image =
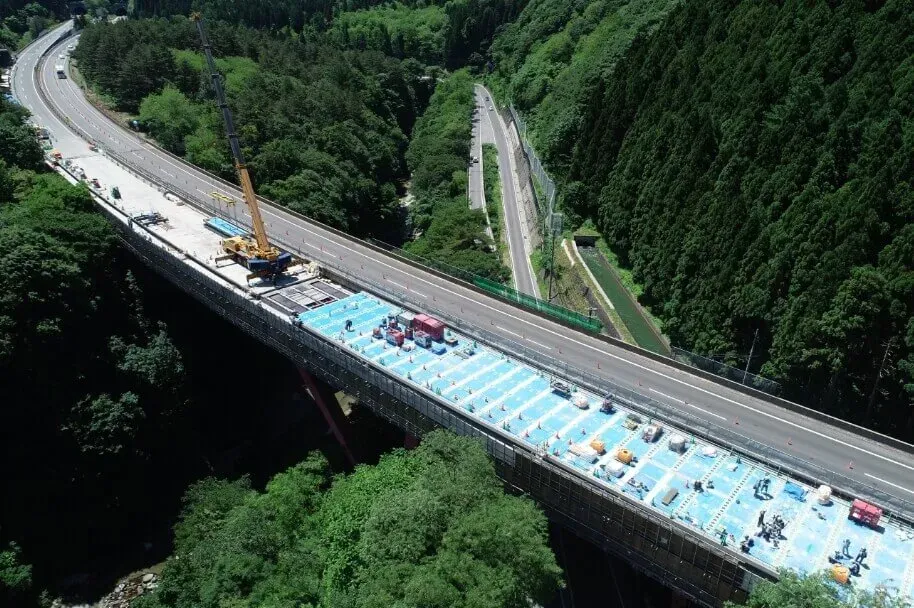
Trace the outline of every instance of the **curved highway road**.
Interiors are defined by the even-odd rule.
[[[408,293],[412,300],[492,332],[507,344],[529,349],[641,393],[707,423],[725,427],[755,441],[898,498],[914,502],[914,456],[759,399],[569,329],[386,256],[356,241],[302,220],[274,206],[266,205],[262,214],[277,242],[301,251],[310,258],[384,286],[391,291]],[[73,137],[71,130],[129,160],[130,164],[209,205],[208,194],[217,189],[239,198],[241,194],[200,171],[150,146],[133,133],[114,124],[87,102],[79,88],[69,79],[57,79],[53,68],[60,50],[54,48],[46,61],[40,61],[41,54],[54,44],[55,32],[33,44],[21,54],[12,78],[15,95],[56,138]],[[51,101],[70,121],[69,127],[53,116],[37,92],[40,80]],[[61,49],[74,40],[57,44]]]

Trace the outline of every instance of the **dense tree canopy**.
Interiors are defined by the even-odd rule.
[[[160,588],[137,603],[138,608],[251,606],[291,607],[299,606],[455,608],[479,606],[521,608],[547,600],[561,583],[561,574],[546,540],[546,519],[530,500],[505,495],[484,450],[472,441],[440,431],[428,435],[412,453],[400,450],[383,457],[377,466],[360,465],[353,474],[331,480],[324,460],[316,455],[273,478],[262,492],[253,491],[245,480],[231,482],[209,479],[192,486],[187,495],[184,513],[175,530],[175,553],[166,566]]]
[[[467,198],[469,149],[471,136],[471,122],[474,109],[473,79],[463,70],[450,76],[438,85],[428,108],[416,125],[407,156],[412,175],[412,191],[416,197],[411,209],[415,230],[423,234],[407,247],[410,252],[436,261],[443,262],[495,280],[506,280],[510,275],[497,254],[492,251],[491,242],[485,232],[485,217],[482,211],[469,209]]]
[[[426,63],[444,64],[449,68],[458,68],[470,63],[481,64],[482,56],[498,29],[516,17],[527,0],[305,0],[257,0],[242,2],[226,0],[138,0],[134,4],[136,15],[142,17],[182,15],[186,17],[193,11],[201,11],[207,18],[257,28],[318,33],[333,28],[333,42],[340,46],[359,50],[372,49],[400,58],[411,57]]]
[[[6,606],[22,605],[28,602],[32,588],[32,570],[31,566],[21,561],[21,551],[15,543],[11,543],[0,551],[0,601]]]
[[[3,0],[0,4],[0,47],[6,47],[14,51],[30,41],[36,37],[57,19],[65,18],[69,13],[66,0],[43,0],[37,1],[15,0]]]
[[[599,79],[609,77],[618,61],[623,57],[636,36],[652,32],[677,2],[673,0],[532,0],[521,14],[493,42],[490,53],[496,68],[491,80],[496,93],[511,100],[528,121],[534,145],[553,171],[564,172],[580,128],[588,99]]]
[[[413,8],[402,4],[386,5],[367,10],[341,13],[334,21],[328,35],[333,43],[342,47],[377,50],[399,58],[412,57],[426,64],[439,65],[443,63],[445,51],[444,40],[444,29],[447,22],[447,17],[443,8],[437,4],[421,8]]]
[[[25,124],[23,111],[0,101],[0,180],[6,184],[0,197],[0,394],[0,438],[5,455],[0,466],[0,549],[9,540],[19,541],[26,554],[39,558],[43,565],[83,559],[95,544],[105,542],[107,531],[121,525],[143,493],[132,486],[142,478],[123,478],[125,469],[141,475],[157,450],[178,450],[177,442],[166,446],[164,430],[181,418],[186,400],[181,356],[164,328],[143,315],[142,294],[104,218],[95,212],[86,188],[70,186],[54,174],[40,172],[41,150]],[[15,546],[0,554],[1,587],[24,601],[31,575]],[[74,529],[94,529],[94,535],[72,535]]]
[[[836,585],[827,572],[818,573],[810,575],[799,575],[786,569],[779,572],[779,581],[761,581],[753,587],[744,608],[853,608],[859,606],[866,606],[872,608],[910,608],[910,603],[906,597],[885,590],[872,593],[857,589],[842,589]],[[742,608],[742,604],[726,602],[724,608]]]
[[[358,235],[371,235],[397,241],[402,238],[397,217],[397,187],[407,174],[404,158],[408,135],[433,83],[425,83],[421,65],[411,60],[401,61],[374,51],[344,51],[324,42],[279,36],[214,22],[209,29],[220,71],[226,76],[226,90],[259,191],[290,208]],[[92,26],[83,33],[75,55],[88,79],[128,111],[139,111],[140,119],[163,145],[212,171],[234,179],[221,121],[212,99],[211,86],[204,74],[196,31],[188,19],[175,18],[124,22]]]
[[[909,1],[823,3],[710,0],[677,4],[658,1],[578,4],[536,0],[492,47],[497,63],[496,85],[529,114],[534,139],[560,184],[560,202],[573,220],[592,218],[644,287],[643,301],[662,317],[672,343],[744,366],[756,330],[760,331],[750,368],[784,383],[789,397],[886,432],[910,436],[914,431],[914,309],[912,167],[912,67],[914,60],[914,5]]]
[[[484,215],[469,210],[465,193],[473,102],[472,79],[463,71],[437,84],[414,58],[400,59],[380,42],[375,50],[340,50],[342,39],[355,31],[385,31],[384,20],[401,20],[412,14],[418,24],[437,14],[437,31],[431,44],[403,49],[402,56],[417,52],[423,60],[440,59],[444,18],[439,6],[413,10],[399,5],[341,14],[337,25],[325,34],[289,38],[220,23],[211,24],[210,33],[241,138],[261,194],[289,208],[359,236],[370,236],[398,244],[409,235],[404,223],[425,235],[410,247],[415,254],[439,260],[499,280],[509,276],[484,233]],[[162,145],[209,170],[233,179],[220,117],[215,108],[193,25],[184,18],[124,22],[87,28],[74,55],[86,77],[124,109],[139,111],[139,120]],[[397,193],[411,173],[415,202],[407,219],[398,205]],[[417,117],[428,101],[432,87],[438,90],[414,132]],[[406,134],[412,134],[408,155]],[[404,22],[402,32],[412,29]]]

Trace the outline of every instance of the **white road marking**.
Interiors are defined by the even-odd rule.
[[[717,414],[704,409],[689,403],[687,401],[668,395],[667,395],[652,388],[648,388],[649,391],[668,399],[672,401],[675,401],[692,408],[702,412],[708,415],[716,417],[722,420],[726,420],[726,418]]]
[[[503,327],[499,326],[496,325],[495,327],[500,330],[504,332],[515,336],[519,338],[523,339],[522,335],[515,332],[507,329]]]
[[[578,340],[572,340],[577,344],[648,373],[653,374],[739,407],[788,425],[798,429],[903,468],[914,471],[914,467],[875,453],[868,448],[855,445],[814,430],[720,395],[663,373]],[[539,330],[553,335],[562,340],[569,340],[568,336],[519,317],[514,317],[508,313],[463,294],[458,293],[419,276],[413,276],[412,279],[425,283],[430,286],[503,316],[509,316]],[[290,221],[270,210],[264,210],[270,215],[313,236],[324,240],[332,244],[337,244],[333,239],[306,227],[306,225]],[[372,261],[394,272],[403,272],[402,270],[354,249],[349,251]]]
[[[872,475],[868,474],[869,473],[864,473],[865,476],[880,482],[896,488],[909,493],[914,494],[914,490],[909,489],[888,481]]]
[[[536,341],[529,338],[526,338],[527,341],[540,347],[548,350],[552,350],[552,347],[541,343]]]
[[[914,467],[885,456],[872,452],[870,448],[858,446],[782,418],[746,404],[742,403],[643,365],[579,340],[570,339],[580,346],[599,353],[640,370],[657,376],[741,408],[782,423],[843,446],[908,470],[914,471]],[[419,281],[439,290],[472,303],[477,306],[491,311],[499,315],[513,318],[540,331],[550,334],[561,340],[569,340],[569,336],[555,331],[541,325],[513,315],[477,300],[472,297],[451,290],[419,276],[410,276],[414,280]],[[306,225],[291,221],[266,208],[265,213],[313,236],[324,240],[334,245],[340,246],[334,239],[310,229]],[[408,274],[402,270],[354,249],[349,251],[395,272]],[[167,157],[163,156],[158,158],[196,180],[204,179],[182,166],[176,164]],[[80,94],[75,97],[79,102],[85,102]],[[80,127],[77,128],[91,137],[89,133]],[[34,85],[35,79],[33,70],[32,79]],[[153,155],[157,158],[156,152],[153,148]]]

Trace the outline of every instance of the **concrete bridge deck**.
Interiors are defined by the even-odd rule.
[[[67,160],[102,182],[97,196],[111,218],[127,226],[129,241],[162,251],[182,265],[270,316],[285,331],[293,318],[337,344],[356,359],[370,359],[372,365],[497,436],[574,475],[583,485],[637,502],[676,527],[719,546],[718,529],[727,528],[726,549],[735,563],[750,562],[765,571],[772,567],[815,568],[848,537],[852,548],[867,546],[871,557],[857,584],[868,587],[887,582],[907,594],[912,594],[912,533],[906,525],[889,520],[881,532],[851,527],[846,520],[846,501],[840,498],[829,508],[818,507],[807,495],[814,484],[806,471],[796,478],[765,467],[789,463],[769,457],[754,461],[745,455],[762,453],[749,437],[735,443],[730,435],[715,437],[710,420],[737,425],[739,413],[756,409],[744,395],[670,369],[665,371],[674,387],[683,382],[708,398],[691,400],[663,385],[642,386],[637,376],[622,384],[605,379],[618,374],[599,374],[582,383],[564,354],[583,344],[596,349],[586,337],[562,335],[555,341],[494,316],[482,331],[477,315],[468,321],[453,316],[458,308],[472,314],[472,303],[454,304],[442,317],[454,324],[459,348],[477,339],[478,353],[463,359],[447,348],[442,356],[415,349],[412,361],[374,352],[379,342],[363,336],[363,342],[338,341],[339,326],[332,312],[360,299],[386,311],[397,303],[438,314],[454,285],[440,292],[437,282],[400,271],[391,259],[380,276],[362,274],[320,238],[295,249],[310,258],[337,265],[330,281],[303,269],[285,285],[245,284],[244,269],[211,261],[219,251],[219,235],[203,226],[212,213],[243,226],[244,214],[208,199],[213,191],[238,199],[231,187],[214,179],[196,183],[193,205],[163,196],[162,183],[179,186],[180,180],[151,180],[149,171],[127,161],[117,146],[92,152],[83,138],[92,127],[116,143],[133,136],[108,124],[88,107],[75,105],[64,120],[62,103],[80,102],[68,81],[57,82],[39,56],[54,47],[51,40],[43,40],[24,54],[14,80],[18,96],[54,135],[54,144]],[[887,499],[907,490],[911,458],[906,453],[800,418],[758,411],[759,419],[775,416],[773,424],[790,426],[796,452],[826,460],[835,446],[853,447],[863,462],[852,473],[882,480]],[[729,543],[753,532],[756,515],[764,507],[770,517],[779,511],[786,521],[785,538],[777,548],[760,540],[746,557]],[[666,434],[657,442],[644,445],[637,430],[624,427],[628,404],[643,416],[666,420]],[[547,390],[547,377],[563,369],[592,405],[583,411]],[[584,436],[598,436],[606,443],[607,455],[594,462],[586,455],[569,458],[568,436],[584,430]],[[630,447],[640,459],[618,479],[605,474],[616,447]],[[592,390],[596,385],[620,395],[619,413],[609,416],[597,411],[603,393]],[[441,386],[436,376],[425,377],[413,366],[420,358],[425,366],[441,364],[454,384]],[[774,478],[769,497],[757,498],[752,490],[756,479],[767,474]],[[684,455],[669,451],[667,440],[675,433],[690,439]],[[147,226],[136,225],[129,218],[156,212],[168,221]],[[158,151],[133,144],[127,148],[139,165]],[[713,480],[715,487],[701,493],[685,488],[685,480]],[[353,320],[361,332],[378,321],[376,311]],[[688,432],[675,430],[668,421],[696,420]],[[52,103],[41,88],[54,85],[63,97]],[[370,288],[373,294],[350,294],[341,283]],[[660,395],[667,403],[655,403],[630,388]],[[650,376],[645,360],[632,356],[641,376]],[[678,495],[664,506],[657,498],[676,488]],[[116,184],[124,198],[114,202],[107,193]],[[289,232],[273,226],[281,241],[290,244]],[[720,400],[737,403],[729,410],[718,408]],[[491,307],[487,300],[474,296],[475,306]],[[369,256],[352,255],[363,268]],[[669,542],[661,531],[654,540],[661,545]],[[550,323],[534,317],[532,322],[549,329]],[[553,351],[551,361],[538,356],[546,350]],[[317,324],[330,311],[332,323]],[[514,310],[511,314],[523,320],[526,313]],[[867,471],[889,475],[895,483]],[[743,454],[739,463],[731,448]],[[815,476],[816,483],[833,479]],[[903,573],[892,566],[907,565]],[[805,502],[793,498],[806,493]],[[484,340],[502,349],[480,344]],[[705,418],[688,418],[690,412]],[[72,124],[77,115],[82,126]]]

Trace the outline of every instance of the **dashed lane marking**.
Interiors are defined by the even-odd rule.
[[[704,413],[708,415],[716,417],[722,420],[726,420],[725,417],[701,408],[682,399],[665,394],[650,387],[648,390],[660,396],[665,398],[682,404]]]
[[[782,423],[813,435],[905,469],[914,471],[914,467],[885,456],[873,452],[870,448],[859,446],[793,422],[746,404],[734,400],[659,371],[579,340],[572,340],[578,345],[645,372],[659,377],[746,410]],[[462,299],[500,315],[510,316],[515,320],[552,335],[561,340],[569,340],[568,336],[484,303],[464,294],[456,292],[419,276],[411,276],[412,279],[426,284],[443,292]],[[289,220],[266,207],[265,213],[306,233],[335,245],[340,246],[334,239],[308,228],[307,225]],[[164,157],[160,157],[155,150],[151,149],[152,157],[175,167],[181,172],[197,180],[207,181],[198,175]],[[348,252],[354,253],[379,265],[395,272],[407,274],[402,270],[351,247]],[[227,193],[222,187],[214,184],[214,188]],[[721,417],[711,412],[705,412],[716,417]],[[82,102],[81,96],[76,97]]]

